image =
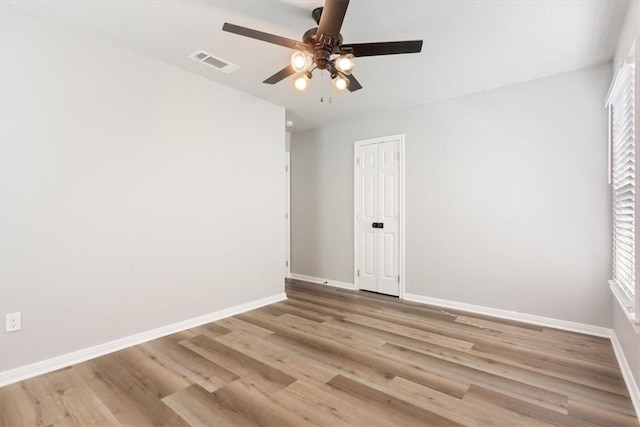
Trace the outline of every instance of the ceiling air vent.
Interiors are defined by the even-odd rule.
[[[230,63],[220,58],[201,50],[200,50],[189,56],[190,58],[196,61],[228,74],[233,72],[239,69],[239,66]]]

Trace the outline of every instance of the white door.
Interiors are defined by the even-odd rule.
[[[400,295],[400,222],[401,218],[400,181],[400,138],[396,138],[369,143],[365,141],[356,146],[357,159],[356,188],[357,205],[356,210],[356,269],[356,279],[360,289],[396,296]]]

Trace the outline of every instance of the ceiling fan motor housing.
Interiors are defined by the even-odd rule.
[[[330,63],[330,58],[333,53],[339,53],[339,48],[342,43],[342,35],[340,34],[336,37],[325,35],[323,35],[321,40],[317,40],[316,38],[318,27],[312,28],[305,32],[303,36],[303,42],[308,45],[313,47],[313,53],[314,61],[318,69],[326,69]]]

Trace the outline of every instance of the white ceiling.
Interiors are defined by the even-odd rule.
[[[287,118],[294,121],[293,131],[303,130],[368,112],[392,110],[485,90],[604,63],[611,60],[628,1],[624,0],[549,0],[447,1],[351,0],[341,32],[346,43],[424,39],[423,49],[421,54],[359,58],[354,72],[364,89],[353,93],[335,93],[326,74],[315,72],[310,90],[301,93],[293,89],[291,78],[272,86],[261,83],[264,79],[287,65],[292,52],[285,48],[221,31],[223,23],[228,22],[299,40],[307,29],[315,27],[310,11],[324,3],[320,0],[242,1],[137,1],[69,1],[48,0],[11,2],[22,8],[67,26],[125,46],[178,67],[286,107]],[[197,50],[204,50],[240,66],[240,70],[228,75],[195,62],[187,57]]]

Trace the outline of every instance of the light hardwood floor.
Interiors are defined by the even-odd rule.
[[[129,426],[240,425],[301,426],[307,425],[412,426],[423,425],[562,426],[639,426],[609,340],[405,302],[375,294],[339,290],[292,280],[287,282],[288,300],[147,343],[0,389],[0,426],[125,425]]]

